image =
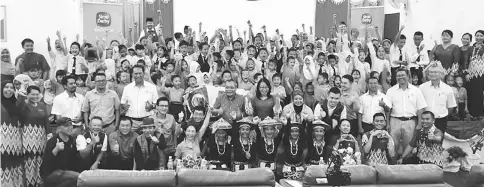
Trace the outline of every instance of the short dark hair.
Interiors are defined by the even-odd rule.
[[[463,34],[462,38],[463,37],[467,35],[469,36],[471,42],[472,40],[472,34],[468,33],[464,33],[466,34]]]
[[[380,116],[385,118],[383,119],[387,119],[386,118],[385,114],[384,114],[380,112],[381,113],[375,113],[373,116],[373,120],[375,120],[375,118]]]
[[[453,32],[450,30],[445,30],[442,32],[442,36],[445,32],[446,33],[452,38],[453,38]]]
[[[68,73],[67,72],[66,70],[57,70],[56,73],[55,77],[56,75],[56,77],[59,76],[64,76]]]
[[[121,122],[122,121],[129,121],[131,125],[132,123],[132,121],[130,117],[125,116],[121,116],[119,121]]]
[[[229,73],[230,74],[232,73],[228,70],[226,70],[222,72],[221,76],[222,76],[223,78],[224,74]]]
[[[135,50],[143,50],[146,48],[144,46],[140,44],[136,44],[135,46]]]
[[[72,75],[68,75],[66,76],[62,79],[61,84],[65,86],[67,85],[69,79],[73,79],[75,81],[76,80],[76,76],[71,74]]]
[[[282,79],[282,77],[281,73],[276,73],[272,76],[272,80],[273,79],[277,77],[280,77],[278,78]]]
[[[195,106],[193,109],[194,113],[196,111],[202,111],[205,115],[206,110],[205,107],[201,106]]]
[[[253,80],[258,79],[256,78],[263,75],[260,73],[255,73],[253,78],[255,79]]]
[[[406,40],[407,39],[405,35],[401,34],[399,39],[402,40]]]
[[[28,43],[34,43],[34,41],[33,40],[29,38],[24,38],[26,39],[22,40],[21,44],[23,48],[25,44]]]
[[[127,47],[125,45],[122,44],[118,45],[119,52],[120,51],[123,49],[127,49]]]
[[[174,34],[175,39],[179,39],[179,38],[183,37],[182,33],[178,32]]]
[[[146,22],[153,22],[153,18],[149,17],[147,17],[146,20]]]
[[[161,97],[157,99],[156,104],[156,105],[160,104],[158,103],[162,101],[167,101],[168,105],[169,103],[169,99],[166,97]]]
[[[203,46],[207,46],[210,47],[208,43],[204,42],[203,42],[199,44],[199,49],[202,50],[203,48]]]
[[[34,90],[37,90],[40,94],[40,88],[34,85],[30,85],[32,86],[28,86],[26,91],[28,92],[26,93],[31,93],[33,89]]]
[[[435,119],[435,116],[433,112],[429,111],[425,111],[422,113],[422,117],[424,115],[429,115],[433,118],[431,119]]]
[[[376,82],[379,82],[379,78],[375,77],[369,77],[368,80],[369,83],[369,80],[374,79],[378,81]]]
[[[342,78],[346,79],[350,81],[350,83],[353,83],[354,80],[352,76],[347,74],[345,76],[344,74]]]
[[[291,56],[287,57],[287,62],[289,62],[289,60],[296,60],[295,57]]]
[[[419,36],[423,37],[423,33],[420,31],[416,31],[414,34],[414,36]]]
[[[81,49],[81,45],[77,42],[72,42],[71,45],[71,47],[74,45],[78,46],[79,49]]]
[[[180,79],[182,78],[178,75],[173,75],[171,76],[171,80],[173,83],[176,78],[180,78]]]
[[[189,46],[189,43],[183,40],[181,42],[180,40],[179,47],[180,47],[184,45],[187,46]]]
[[[133,66],[132,69],[133,70],[136,68],[138,68],[142,69],[142,72],[145,73],[145,68],[142,66],[137,64]]]
[[[102,76],[106,77],[106,74],[104,73],[96,73],[94,79],[98,76]]]
[[[259,55],[262,51],[266,51],[264,52],[268,53],[268,50],[265,48],[260,48],[258,52]]]
[[[92,121],[96,119],[101,121],[102,122],[103,122],[102,118],[99,116],[95,116],[91,118],[90,121]]]
[[[329,56],[328,54],[328,60],[331,59],[332,59],[336,60],[336,56],[334,54],[330,54]]]
[[[329,91],[329,93],[340,94],[341,94],[341,93],[340,89],[336,87],[332,87]]]
[[[139,59],[136,63],[136,64],[141,63],[144,65],[146,65],[146,63],[143,59]]]
[[[408,69],[407,69],[403,67],[400,68],[398,68],[395,72],[395,76],[398,72],[403,71],[408,75],[409,75],[409,73]]]
[[[328,73],[324,72],[320,73],[322,74],[318,74],[321,75],[323,78],[328,79],[329,77]]]

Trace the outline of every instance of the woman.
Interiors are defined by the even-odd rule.
[[[231,169],[231,159],[232,147],[229,141],[228,135],[233,127],[229,123],[222,118],[212,124],[212,132],[213,136],[209,138],[209,140],[205,146],[204,150],[208,151],[207,152],[207,159],[209,163],[209,169],[220,170],[227,170]]]
[[[257,139],[255,144],[256,148],[256,156],[257,160],[256,160],[258,167],[272,169],[270,170],[275,171],[276,167],[275,162],[276,155],[279,151],[278,148],[282,138],[282,135],[276,127],[276,121],[268,117],[259,123],[260,129],[256,128],[257,135]]]
[[[441,38],[443,43],[436,46],[434,48],[431,53],[431,61],[440,61],[442,65],[445,70],[445,74],[452,73],[457,73],[459,69],[459,57],[460,49],[458,45],[454,44],[452,44],[453,32],[449,30],[444,30],[441,35]]]
[[[466,33],[462,36],[461,41],[463,45],[460,47],[459,66],[463,72],[467,71],[467,69],[469,65],[472,51],[473,51],[473,47],[469,45],[472,41],[472,36],[470,33]]]
[[[301,122],[292,122],[289,120],[288,128],[286,128],[284,134],[281,147],[282,147],[282,153],[278,154],[276,158],[278,162],[277,174],[281,177],[285,179],[298,180],[302,180],[302,175],[306,167],[306,157],[308,152],[304,126]]]
[[[232,170],[233,171],[245,170],[253,167],[255,159],[256,151],[253,140],[249,137],[251,129],[255,129],[253,121],[251,117],[246,117],[237,122],[238,130],[233,131],[233,141],[231,142],[233,155]]]
[[[203,124],[200,128],[199,132],[197,132],[196,127],[192,124],[194,123],[186,123],[188,124],[185,129],[185,138],[181,143],[177,145],[175,154],[175,158],[178,159],[182,159],[188,156],[191,156],[192,158],[196,158],[201,156],[200,141],[202,141],[202,138],[205,132],[208,125],[210,119],[210,115],[211,111],[207,111]]]
[[[326,163],[328,161],[329,155],[330,152],[327,151],[325,139],[326,132],[331,128],[329,125],[320,120],[315,120],[317,121],[313,121],[312,125],[308,130],[308,135],[311,135],[312,137],[308,139],[308,150],[307,163],[313,165],[317,165]]]
[[[251,99],[251,103],[253,107],[254,113],[253,115],[259,117],[260,119],[264,119],[267,117],[275,118],[275,112],[276,114],[280,114],[282,108],[280,104],[279,98],[274,97],[270,94],[271,92],[271,88],[269,80],[264,77],[258,82],[256,92],[256,96]]]
[[[283,115],[284,113],[285,118],[294,120],[292,121],[294,122],[300,122],[298,123],[310,122],[314,119],[313,114],[313,112],[311,108],[304,104],[303,94],[302,91],[294,91],[292,98],[293,98],[293,102],[285,106],[283,110]]]
[[[338,151],[341,153],[344,149],[345,150],[347,151],[350,147],[351,149],[350,153],[348,153],[352,158],[355,163],[353,164],[360,164],[361,160],[360,155],[361,155],[360,150],[360,148],[356,139],[353,135],[350,134],[351,129],[351,125],[348,119],[342,119],[338,126],[336,127],[340,130],[340,134],[335,135],[332,137],[331,144],[335,147],[330,151],[333,152],[333,150]]]
[[[17,103],[18,108],[21,112],[19,118],[23,128],[22,134],[23,142],[24,158],[26,173],[26,186],[39,186],[42,184],[42,180],[40,176],[40,168],[44,153],[46,142],[48,138],[52,137],[46,106],[40,101],[40,89],[36,86],[28,86],[26,98],[20,97]]]
[[[1,102],[2,106],[1,115],[1,127],[2,131],[0,132],[1,160],[1,185],[11,187],[24,186],[24,175],[25,171],[24,166],[22,142],[22,128],[18,120],[18,116],[20,115],[20,111],[17,109],[14,86],[12,80],[4,80],[1,85]]]
[[[1,50],[1,80],[12,80],[14,79],[15,71],[15,67],[13,63],[12,65],[10,53],[8,49],[4,48],[2,49]]]
[[[484,30],[480,30],[475,33],[476,42],[473,47],[470,60],[467,77],[466,77],[468,81],[467,85],[468,95],[468,100],[473,102],[468,102],[468,109],[470,114],[474,117],[482,117],[484,108],[482,104],[483,102],[484,78],[483,73],[484,75],[484,57],[483,59],[484,48],[483,44],[484,40]]]

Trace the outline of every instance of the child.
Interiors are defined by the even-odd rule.
[[[272,91],[271,95],[277,96],[282,100],[283,100],[287,97],[286,96],[285,88],[281,85],[282,81],[282,75],[279,73],[275,73],[272,78],[273,84]]]
[[[304,103],[309,107],[312,109],[314,109],[315,103],[316,103],[314,86],[313,86],[312,82],[310,82],[306,84],[306,91],[304,95]]]
[[[165,87],[165,83],[166,77],[164,77],[160,79],[161,83],[161,91],[165,93],[167,95],[170,102],[169,110],[169,114],[173,115],[176,121],[178,121],[179,113],[183,112],[184,107],[183,106],[183,100],[184,90],[181,86],[181,78],[177,75],[172,75],[171,78],[171,82],[173,83],[173,87],[169,88]]]
[[[268,63],[268,67],[266,71],[265,72],[265,77],[267,77],[271,84],[273,84],[272,79],[274,74],[275,75],[277,73],[276,71],[277,65],[276,67],[276,62],[274,60],[270,60]]]
[[[161,71],[163,75],[165,82],[165,86],[168,87],[172,87],[173,85],[171,81],[172,80],[172,76],[176,75],[175,68],[175,66],[173,62],[171,61],[167,63],[166,67],[166,71]]]
[[[254,85],[254,84],[249,81],[249,75],[250,77],[248,69],[243,69],[241,73],[241,77],[239,83],[239,87],[237,88],[242,89],[247,90],[247,91],[251,89]]]
[[[57,69],[55,78],[54,78],[50,80],[51,84],[51,88],[53,92],[56,96],[64,92],[64,88],[62,84],[61,83],[62,79],[66,76],[67,72],[64,70],[58,70]]]
[[[116,73],[116,79],[117,83],[115,89],[116,93],[118,94],[119,98],[121,98],[123,93],[124,87],[130,83],[130,73],[126,71],[120,71]]]
[[[53,87],[52,82],[49,80],[48,80],[43,83],[44,90],[43,97],[43,101],[46,105],[47,110],[47,114],[50,114],[52,109],[53,103],[53,101],[56,95],[55,94],[54,90],[52,89]]]
[[[90,90],[88,86],[87,86],[85,82],[86,82],[87,76],[86,74],[82,75],[77,75],[76,78],[76,93],[80,94],[84,96],[85,96],[86,92]]]
[[[339,75],[335,75],[337,76],[334,76],[334,86],[340,89],[341,91],[341,77]]]
[[[44,80],[40,78],[40,68],[36,65],[32,66],[31,65],[29,69],[27,69],[27,74],[31,79],[37,87],[39,87],[43,92],[43,88]]]
[[[419,85],[419,80],[417,74],[412,74],[412,83],[411,81],[412,85],[413,85],[417,87],[419,87],[420,83]]]
[[[456,76],[455,79],[456,87],[455,87],[457,92],[456,96],[456,100],[458,104],[457,110],[457,114],[458,112],[460,118],[463,119],[465,118],[466,114],[468,114],[468,110],[467,105],[468,102],[467,97],[467,93],[466,88],[463,87],[463,77],[461,76]]]
[[[104,60],[104,64],[106,67],[107,68],[105,72],[106,75],[109,76],[115,75],[116,69],[116,64],[114,60],[112,58],[113,54],[113,50],[111,49],[107,49],[106,52],[106,59]]]
[[[254,59],[250,58],[249,60],[248,58],[247,64],[246,62],[248,73],[249,71],[249,76],[251,80],[250,81],[254,84],[258,83],[256,81],[255,83],[255,78],[251,78],[256,76],[254,75],[259,72],[257,70],[256,68]]]
[[[329,90],[331,87],[328,82],[328,75],[325,71],[324,73],[318,75],[317,82],[314,86],[315,97],[316,101],[320,102],[325,99],[327,99]]]
[[[352,90],[358,93],[359,96],[363,95],[366,91],[366,86],[365,81],[360,81],[360,79],[361,75],[359,70],[355,69],[354,69],[351,74],[354,80],[353,84],[352,85]]]

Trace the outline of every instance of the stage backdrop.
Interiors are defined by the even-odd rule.
[[[334,4],[332,1],[328,0],[323,3],[319,3],[315,1],[316,5],[315,28],[315,36],[318,37],[323,37],[327,38],[329,36],[329,32],[330,28],[334,26],[333,19],[333,15],[335,14],[337,15],[336,20],[338,24],[342,21],[348,23],[348,16],[349,6],[348,1],[344,1],[344,2],[338,5]]]
[[[84,37],[90,44],[95,44],[96,40],[96,37],[101,38],[106,37],[106,32],[108,32],[108,35],[106,39],[107,42],[114,40],[121,40],[119,33],[123,31],[123,4],[112,4],[90,3],[83,3],[83,27]]]
[[[384,30],[385,17],[384,12],[384,6],[368,6],[370,7],[365,7],[351,8],[351,19],[350,23],[351,27],[349,28],[357,28],[359,31],[359,40],[364,42],[365,36],[365,29],[369,27],[372,28],[375,26],[379,27],[377,28],[381,38]],[[377,37],[376,33],[373,28],[369,30],[369,35],[372,39]]]

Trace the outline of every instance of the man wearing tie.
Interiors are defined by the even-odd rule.
[[[423,81],[423,68],[424,66],[429,64],[429,58],[427,50],[424,45],[422,41],[423,41],[423,33],[419,31],[418,31],[414,33],[414,37],[413,38],[414,42],[413,43],[409,43],[407,48],[407,52],[409,60],[409,64],[410,72],[412,73],[411,77],[413,77],[415,73],[416,74],[418,78],[418,84],[421,84]]]
[[[407,53],[407,48],[405,47],[406,41],[406,36],[401,34],[402,30],[406,27],[402,26],[395,38],[394,43],[391,47],[390,50],[390,55],[391,75],[392,75],[391,84],[392,86],[396,84],[397,83],[396,78],[396,70],[402,67],[407,67],[408,63],[408,59],[406,55]]]

